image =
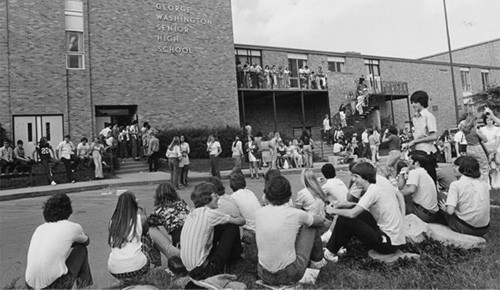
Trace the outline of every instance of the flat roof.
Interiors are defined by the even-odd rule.
[[[315,50],[302,49],[294,48],[278,47],[257,45],[247,44],[238,44],[234,44],[235,49],[249,49],[262,50],[277,51],[291,53],[316,54],[330,56],[350,57],[355,58],[365,58],[383,60],[388,61],[401,62],[421,64],[442,65],[449,66],[449,62],[438,61],[419,59],[400,58],[394,57],[390,57],[370,55],[362,54],[358,52],[343,52],[345,53],[338,52]],[[454,62],[454,66],[463,66],[486,69],[500,69],[500,67],[474,64],[464,63],[458,63]],[[468,47],[470,47],[481,45],[486,43],[476,44]],[[499,39],[489,41],[487,42],[492,42],[500,40],[500,37]]]

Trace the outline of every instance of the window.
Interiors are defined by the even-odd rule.
[[[65,0],[65,21],[66,35],[65,40],[66,46],[66,67],[69,69],[84,69],[84,56],[83,33],[83,4],[82,0]]]
[[[481,70],[481,74],[482,84],[483,90],[486,90],[488,88],[489,84],[489,70]]]
[[[460,68],[460,72],[462,88],[463,92],[471,92],[471,86],[470,69],[468,68]]]
[[[328,57],[328,70],[332,72],[345,72],[345,58],[343,57]]]
[[[373,59],[366,59],[364,60],[366,71],[366,79],[368,83],[369,89],[375,91],[375,92],[380,91],[381,91],[381,86],[380,71],[379,60]]]
[[[240,49],[235,49],[235,56],[236,62],[240,61],[243,66],[246,63],[250,64],[248,65],[252,65],[255,63],[260,66],[262,67],[262,61],[261,52],[260,50]]]
[[[307,66],[307,55],[303,54],[288,53],[287,58],[288,56],[288,65],[290,72],[290,87],[295,87],[297,88],[301,86],[299,76],[299,69],[303,67]]]

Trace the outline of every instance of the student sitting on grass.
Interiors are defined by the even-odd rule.
[[[181,249],[180,253],[183,264],[189,272],[189,276],[196,280],[201,280],[222,273],[225,267],[231,260],[239,258],[242,252],[242,248],[240,238],[239,227],[245,224],[244,218],[240,217],[233,217],[218,210],[218,203],[219,196],[216,188],[213,184],[205,182],[197,185],[191,195],[195,207],[186,218],[181,234]]]
[[[298,192],[295,204],[296,208],[301,209],[307,212],[320,217],[325,221],[325,204],[328,202],[327,197],[317,180],[316,176],[311,169],[303,169],[301,175],[301,182],[304,188]],[[317,228],[315,232],[315,237],[310,259],[311,259],[311,268],[319,269],[328,264],[324,258],[321,236],[323,232],[321,228]]]
[[[298,282],[303,276],[310,262],[310,258],[315,238],[316,228],[323,226],[323,218],[298,209],[291,207],[287,204],[292,196],[291,187],[289,182],[284,176],[278,176],[271,179],[267,185],[265,191],[266,199],[270,204],[256,211],[256,233],[258,252],[258,274],[264,283],[272,285],[290,284]]]
[[[331,237],[327,244],[324,255],[326,259],[332,261],[339,260],[335,254],[350,241],[352,237],[356,237],[368,248],[373,249],[382,254],[387,254],[394,253],[400,245],[405,244],[405,239],[402,232],[403,218],[399,208],[398,200],[395,194],[389,192],[383,187],[376,183],[376,169],[372,164],[364,162],[354,165],[351,170],[353,177],[354,183],[365,192],[361,197],[356,205],[348,202],[340,203],[335,207],[327,207],[327,212],[331,214],[337,214],[339,217],[335,226]]]
[[[347,198],[348,189],[344,182],[336,176],[336,171],[334,165],[327,163],[322,166],[321,171],[326,180],[322,187],[323,190],[327,196],[330,202],[345,201]]]
[[[423,221],[428,223],[435,221],[437,213],[439,209],[437,199],[437,191],[436,184],[425,168],[428,166],[427,153],[423,151],[412,151],[409,155],[411,159],[410,170],[407,176],[398,176],[398,186],[401,193],[405,196],[406,208],[406,214],[414,214]]]
[[[46,222],[38,227],[34,233],[31,240],[27,256],[26,281],[28,288],[32,288],[39,289],[43,288],[56,289],[71,289],[76,280],[77,288],[87,288],[93,284],[91,272],[88,260],[87,246],[90,242],[89,238],[84,232],[81,225],[67,220],[72,213],[72,208],[70,198],[65,194],[55,194],[48,199],[44,205],[43,211],[43,215]]]
[[[179,197],[174,186],[169,182],[163,182],[157,186],[154,198],[154,206],[155,208],[148,218],[149,228],[150,235],[161,252],[169,259],[180,256],[180,252],[178,248],[180,240],[180,234],[186,217],[189,213],[189,208],[185,201]]]
[[[216,188],[216,192],[219,196],[218,201],[218,210],[224,213],[234,217],[241,216],[241,214],[234,200],[232,195],[225,193],[225,188],[220,178],[216,177],[208,177],[205,182],[213,184]]]
[[[242,174],[238,173],[230,174],[230,186],[233,192],[232,198],[237,207],[239,212],[246,222],[245,226],[242,228],[255,232],[255,211],[261,208],[261,204],[256,196],[253,192],[246,188],[246,183],[245,178]]]
[[[152,244],[147,234],[148,228],[147,219],[144,210],[139,207],[134,194],[129,191],[120,195],[109,225],[109,230],[108,243],[111,247],[111,251],[108,261],[108,269],[115,278],[126,281],[139,279],[150,270]]]
[[[479,163],[475,158],[468,156],[461,156],[454,161],[455,168],[462,175],[459,180],[452,182],[448,194],[440,200],[439,205],[444,214],[447,225],[454,231],[461,233],[477,236],[482,236],[487,233],[489,229],[490,213],[490,194],[487,183],[480,180],[481,173]]]

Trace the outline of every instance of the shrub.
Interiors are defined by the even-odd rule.
[[[169,129],[160,129],[157,133],[157,137],[160,142],[160,151],[163,157],[164,157],[167,148],[170,144],[174,136],[185,136],[190,146],[190,158],[197,159],[208,159],[207,146],[206,142],[209,135],[217,136],[221,145],[222,149],[221,157],[229,157],[232,155],[231,146],[235,136],[239,135],[241,140],[244,141],[244,133],[242,128],[225,126],[227,127],[199,128]]]

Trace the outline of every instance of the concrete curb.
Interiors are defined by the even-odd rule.
[[[144,185],[155,185],[169,179],[169,173],[165,173],[165,174],[149,180],[130,180],[117,178],[109,179],[105,179],[97,181],[84,181],[73,184],[60,184],[65,187],[52,186],[52,187],[47,186],[31,187],[19,189],[7,190],[3,190],[0,194],[0,202],[27,198],[31,198],[52,195],[58,193],[65,193],[67,194],[93,190],[104,189],[112,187],[137,186]],[[203,181],[210,176],[208,172],[193,172],[189,178],[190,182],[199,182]],[[283,170],[281,171],[282,175],[291,175],[300,174],[302,169],[292,168],[294,169]],[[316,167],[312,168],[313,172],[317,174],[321,172],[321,167],[326,163],[316,163]],[[335,165],[337,171],[343,171],[348,169],[348,165]],[[229,178],[230,171],[222,171],[221,176],[223,180]],[[267,170],[267,168],[261,170],[260,174],[264,174]],[[250,178],[250,173],[245,173],[245,178]]]

